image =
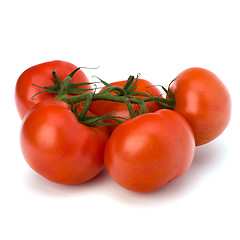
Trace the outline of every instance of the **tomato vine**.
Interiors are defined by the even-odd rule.
[[[146,102],[154,102],[158,103],[161,108],[166,109],[174,109],[175,102],[174,97],[169,88],[167,89],[162,87],[169,99],[164,98],[160,95],[161,96],[153,96],[149,94],[141,92],[135,92],[136,85],[140,74],[137,75],[136,79],[131,74],[123,87],[118,86],[109,84],[98,77],[97,78],[101,83],[105,85],[105,88],[102,92],[96,93],[92,91],[92,88],[79,88],[87,85],[99,83],[98,82],[84,83],[71,83],[73,75],[81,68],[78,68],[71,72],[61,83],[58,77],[55,70],[51,71],[53,76],[55,85],[51,86],[39,86],[33,83],[33,85],[45,90],[39,92],[35,94],[32,98],[33,99],[39,94],[47,92],[48,93],[53,93],[57,95],[55,99],[71,104],[71,108],[74,113],[80,122],[91,126],[104,125],[108,124],[103,122],[108,119],[112,119],[119,123],[123,122],[121,117],[117,116],[110,116],[111,112],[102,116],[97,116],[85,117],[91,105],[92,101],[102,100],[107,101],[120,102],[126,104],[128,110],[131,118],[137,117],[136,115],[147,113]],[[84,107],[80,114],[77,113],[76,107],[82,103],[84,103]],[[140,111],[136,113],[133,109],[132,104],[138,104]],[[136,96],[140,94],[144,96],[140,98]],[[115,94],[111,93],[115,92]]]

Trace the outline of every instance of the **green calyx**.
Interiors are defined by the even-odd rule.
[[[31,100],[34,100],[37,95],[43,93],[52,93],[57,95],[56,100],[62,98],[60,97],[66,94],[71,95],[83,94],[81,93],[92,90],[92,88],[78,88],[80,87],[84,87],[94,83],[71,83],[74,74],[81,68],[79,67],[72,72],[61,82],[58,77],[55,70],[52,71],[52,75],[54,79],[54,85],[48,86],[40,86],[33,83],[31,84],[33,85],[44,90],[39,92],[32,96]]]
[[[137,76],[135,80],[134,76],[130,75],[128,79],[122,89],[124,90],[124,94],[123,91],[115,90],[113,91],[119,96],[128,95],[126,96],[131,97],[138,95],[140,95],[149,97],[152,96],[143,92],[137,92],[135,91],[140,74],[137,74]],[[108,83],[96,76],[92,76],[100,80],[101,83],[103,84],[108,88],[114,86]]]
[[[165,93],[168,99],[164,99],[167,101],[164,102],[160,102],[159,100],[158,104],[162,107],[161,108],[165,109],[169,109],[173,110],[175,106],[175,97],[173,93],[170,88],[171,84],[176,80],[176,78],[172,80],[168,86],[167,90],[164,86],[161,85],[161,86]]]
[[[138,74],[136,80],[135,80],[134,76],[130,75],[123,88],[127,93],[130,96],[134,96],[135,90],[138,80],[139,75]]]

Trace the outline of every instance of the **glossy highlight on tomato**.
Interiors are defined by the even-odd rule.
[[[114,130],[107,143],[104,154],[104,161],[106,169],[113,180],[126,189],[137,192],[151,192],[156,190],[184,174],[191,165],[195,150],[195,144],[192,130],[187,121],[179,114],[171,110],[159,110],[154,113],[149,113],[138,116],[120,125]]]
[[[104,165],[103,156],[105,145],[108,138],[108,131],[104,126],[94,127],[89,127],[80,123],[73,113],[68,109],[61,105],[41,102],[33,107],[26,115],[23,120],[20,137],[21,149],[26,160],[30,167],[38,173],[49,180],[57,183],[73,185],[71,184],[79,184],[87,181],[94,177],[102,170]]]
[[[185,70],[178,75],[175,81],[171,84],[170,88],[175,97],[175,106],[174,110],[183,116],[189,123],[193,130],[195,137],[196,145],[203,145],[213,140],[221,134],[227,126],[231,117],[231,98],[227,89],[219,78],[215,74],[208,70],[196,67],[194,68],[190,68]]]
[[[27,112],[36,104],[43,101],[52,102],[52,104],[55,100],[56,94],[50,93],[44,93],[38,94],[33,100],[32,97],[37,93],[44,90],[32,84],[44,87],[49,86],[54,86],[54,79],[52,75],[52,71],[55,70],[58,77],[61,82],[72,72],[78,68],[76,66],[68,62],[57,60],[53,61],[42,63],[29,68],[22,73],[19,78],[16,85],[15,94],[15,101],[18,112],[21,118],[22,119]],[[81,69],[74,74],[72,79],[72,83],[88,83],[89,81],[87,77]],[[87,88],[91,88],[91,86],[87,84]]]

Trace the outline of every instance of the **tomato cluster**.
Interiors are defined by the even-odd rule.
[[[101,80],[105,85],[98,94],[92,89],[91,85],[83,71],[70,63],[59,61],[53,61],[34,66],[26,70],[18,79],[15,94],[16,105],[20,116],[23,120],[20,137],[21,149],[26,160],[30,167],[44,177],[54,182],[64,184],[80,184],[93,178],[105,167],[110,176],[120,185],[125,188],[137,192],[152,192],[181,176],[189,169],[194,158],[195,146],[206,144],[220,135],[229,123],[231,114],[231,99],[227,89],[216,75],[206,69],[198,68],[191,68],[182,72],[172,81],[167,89],[163,87],[166,96],[155,86],[148,81],[130,76],[128,80],[113,83],[109,84]]]

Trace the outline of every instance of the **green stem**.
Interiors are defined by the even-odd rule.
[[[57,100],[63,98],[61,97],[65,96],[66,93],[69,86],[70,86],[72,79],[72,78],[68,76],[68,77],[65,78],[60,84],[60,89],[58,93],[58,94],[55,99]]]
[[[131,98],[128,98],[128,97],[124,89],[118,86],[113,86],[111,87],[110,87],[104,91],[94,95],[93,100],[104,100],[116,102],[120,102],[125,103],[128,109],[130,117],[132,118],[136,117],[135,116],[132,105],[131,104]],[[112,95],[111,92],[116,90],[118,91],[122,94],[120,95]]]
[[[87,100],[87,96],[91,94],[92,94],[91,102],[92,101],[102,100],[116,102],[121,102],[126,104],[129,111],[130,116],[133,117],[135,116],[132,108],[131,104],[137,104],[141,105],[144,109],[141,111],[146,112],[145,107],[145,103],[148,102],[156,102],[160,104],[163,108],[173,109],[174,107],[174,102],[168,99],[163,98],[159,96],[160,97],[151,97],[141,98],[131,97],[127,96],[125,90],[118,86],[112,86],[101,92],[96,94],[90,93],[90,92],[75,96],[67,97],[65,95],[61,97],[61,100],[68,103],[70,99],[71,103],[77,103],[82,102]],[[115,90],[116,90],[120,91],[123,96],[113,95],[110,93]]]
[[[87,105],[86,108],[84,106],[84,112],[87,112],[87,111],[89,108],[92,101],[101,100],[105,100],[109,101],[120,102],[125,103],[128,109],[131,118],[134,118],[135,116],[131,103],[131,99],[129,98],[128,97],[126,91],[122,88],[118,86],[111,86],[102,92],[95,94],[91,92],[90,92],[75,96],[67,97],[64,95],[60,97],[61,100],[67,103],[69,103],[69,101],[73,103],[77,103],[85,101]],[[122,94],[122,96],[114,95],[111,94],[112,91],[114,91],[117,90]],[[81,114],[84,116],[85,116],[86,113]],[[136,100],[135,103],[138,103]]]
[[[128,109],[130,117],[132,118],[136,117],[135,116],[132,105],[129,99],[124,97],[125,98],[124,102],[126,105]]]
[[[121,88],[120,86],[112,85],[110,86],[103,91],[97,94],[99,95],[102,94],[100,95],[105,95],[105,94],[109,95],[110,94],[112,96],[116,96],[118,99],[118,96],[126,96],[128,95],[125,89]],[[121,94],[117,96],[116,95],[112,95],[111,92],[115,91],[113,92],[117,91]]]
[[[144,114],[147,113],[147,107],[145,102],[141,99],[139,99],[141,103],[140,102],[141,107],[140,114]]]
[[[88,92],[87,94],[86,92],[86,101],[83,109],[80,114],[78,118],[80,122],[84,120],[87,113],[91,105],[94,94],[92,92]]]

